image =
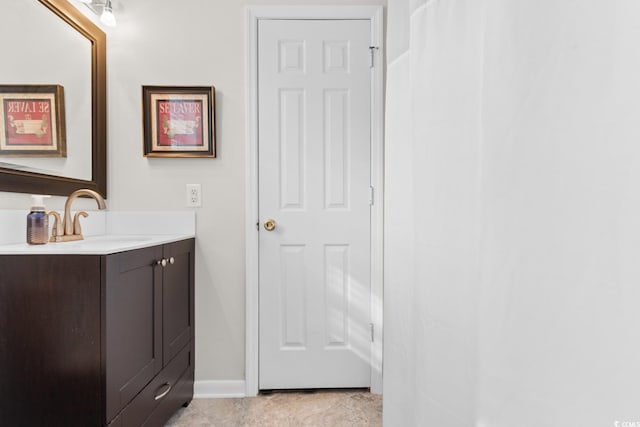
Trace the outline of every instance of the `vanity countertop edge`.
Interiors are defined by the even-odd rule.
[[[106,235],[90,236],[80,241],[57,243],[50,243],[42,245],[30,245],[26,243],[19,243],[0,245],[0,255],[106,255],[154,246],[183,240],[196,237],[194,234],[168,234],[166,235]]]

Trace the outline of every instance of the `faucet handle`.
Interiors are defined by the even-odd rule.
[[[81,216],[86,218],[88,215],[88,213],[84,211],[79,211],[75,213],[73,221],[73,234],[76,235],[81,236],[82,234],[80,222],[80,218],[79,217]]]
[[[59,213],[55,211],[50,211],[46,213],[49,216],[53,216],[54,218],[53,226],[52,226],[50,242],[55,242],[57,241],[56,237],[62,235],[63,232],[61,224],[61,218]]]

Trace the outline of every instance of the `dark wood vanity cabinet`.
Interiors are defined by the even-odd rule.
[[[114,426],[121,427],[162,426],[177,409],[192,400],[194,369],[194,239],[108,255],[0,255],[0,411],[0,425],[23,426]]]

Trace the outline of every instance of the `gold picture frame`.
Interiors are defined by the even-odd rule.
[[[0,156],[39,157],[67,157],[66,144],[64,94],[64,88],[60,85],[0,85]]]

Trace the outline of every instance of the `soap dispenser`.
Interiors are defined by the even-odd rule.
[[[48,241],[48,233],[49,229],[48,224],[48,216],[45,211],[44,198],[50,196],[38,195],[32,195],[32,206],[30,212],[27,216],[27,231],[26,235],[27,243],[35,245],[40,244],[46,244]]]

